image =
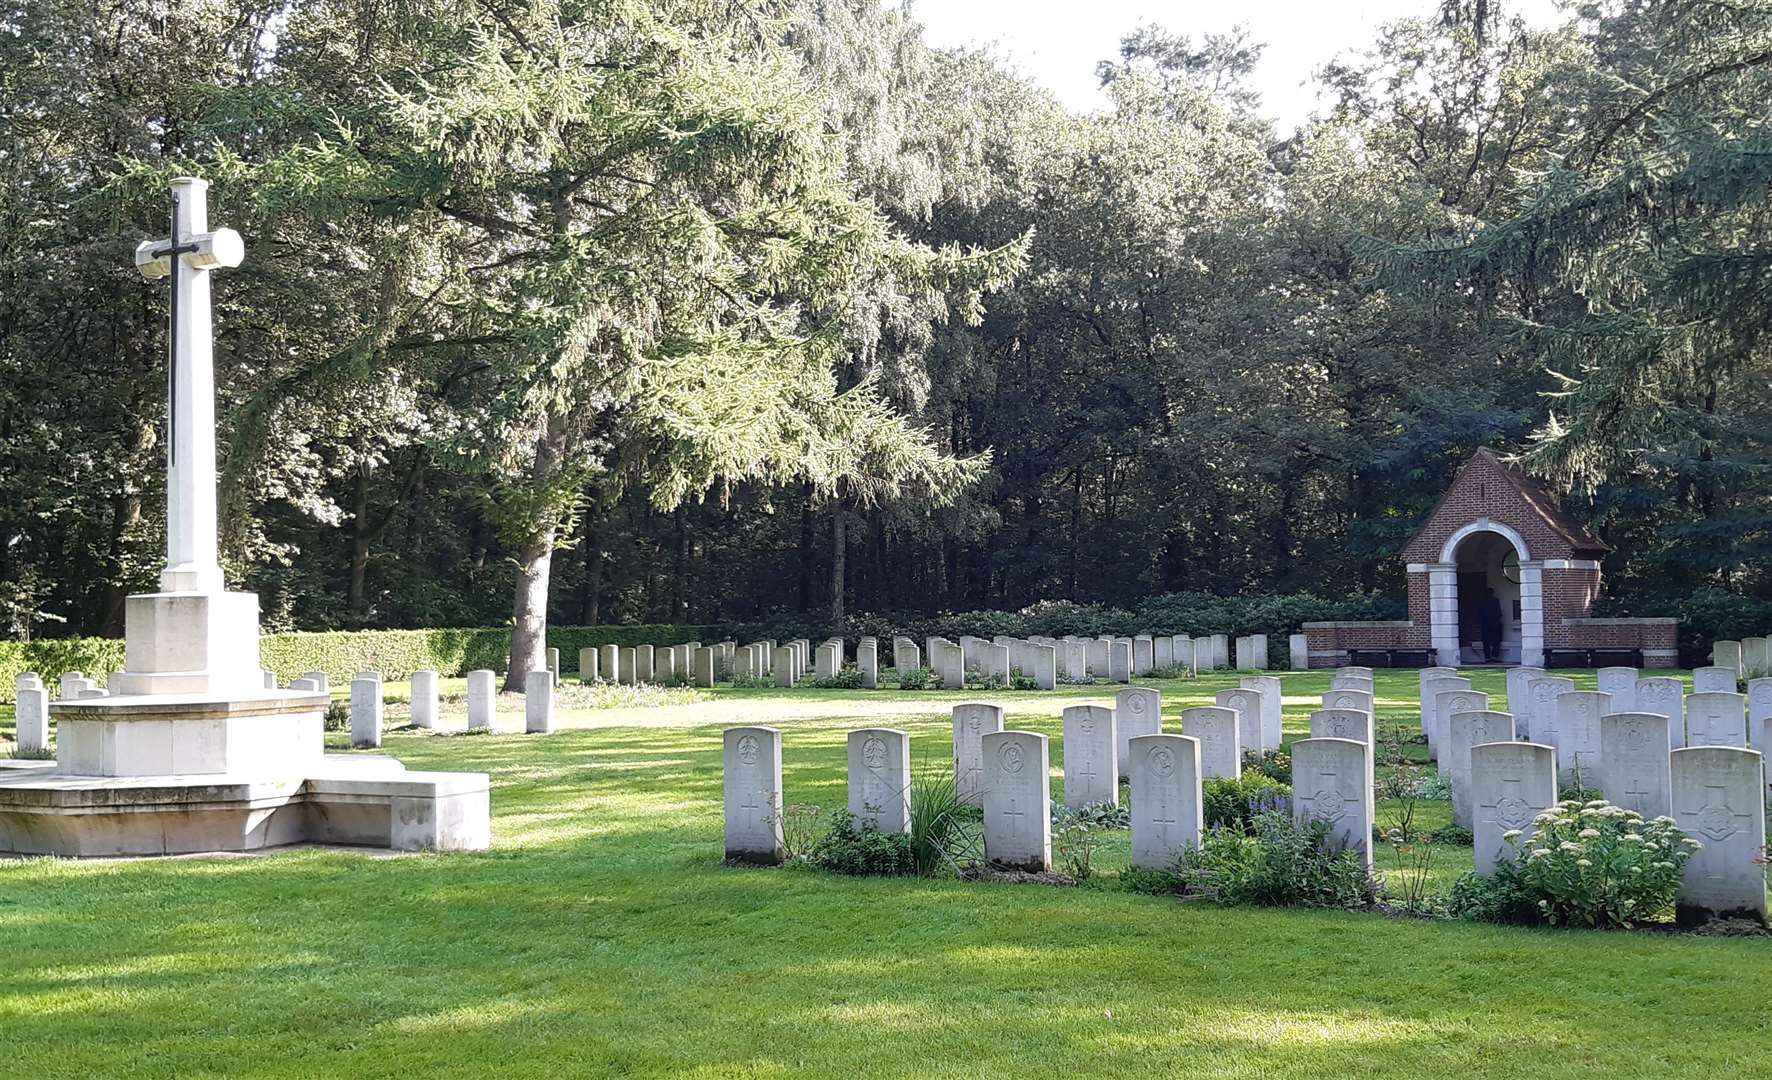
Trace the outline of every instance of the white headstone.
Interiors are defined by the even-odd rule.
[[[1535,817],[1557,803],[1556,754],[1554,747],[1526,742],[1494,742],[1474,746],[1471,751],[1471,798],[1473,803],[1475,872],[1486,876],[1492,874],[1500,861],[1509,861],[1535,830]],[[1505,833],[1519,832],[1513,844],[1506,842]]]
[[[1026,672],[1034,681],[1036,690],[1055,690],[1057,683],[1057,651],[1055,646],[1033,643],[1026,646],[1028,665]]]
[[[1772,750],[1772,731],[1767,730],[1772,723],[1772,677],[1754,679],[1749,682],[1746,695],[1750,740],[1754,748],[1765,754]]]
[[[1732,667],[1722,666],[1699,667],[1693,671],[1694,693],[1719,692],[1734,692],[1739,688],[1736,670]]]
[[[17,750],[22,754],[42,754],[48,750],[49,738],[48,690],[39,684],[21,686],[16,690],[15,715]]]
[[[1146,633],[1134,636],[1132,649],[1133,661],[1133,672],[1135,676],[1142,676],[1147,674],[1154,668],[1154,638]]]
[[[1570,678],[1548,676],[1528,681],[1527,691],[1531,704],[1532,722],[1531,737],[1536,743],[1557,748],[1560,726],[1555,699],[1563,693],[1575,691],[1575,685]]]
[[[1240,687],[1218,692],[1215,699],[1218,706],[1233,709],[1238,713],[1238,730],[1240,747],[1246,752],[1260,753],[1264,745],[1262,737],[1262,696],[1260,691]]]
[[[1558,695],[1556,706],[1557,727],[1556,738],[1559,784],[1599,789],[1603,781],[1600,775],[1600,718],[1613,710],[1609,696],[1595,691],[1575,691]]]
[[[1130,683],[1132,676],[1132,647],[1129,641],[1116,640],[1109,645],[1110,657],[1109,661],[1110,679],[1116,683]]]
[[[1201,750],[1201,766],[1203,779],[1240,776],[1242,767],[1242,748],[1240,740],[1240,719],[1236,709],[1218,706],[1205,706],[1185,709],[1182,714],[1182,733],[1199,741]]]
[[[422,670],[413,673],[410,680],[411,720],[414,727],[432,730],[438,726],[439,712],[438,672],[431,670]]]
[[[353,748],[372,748],[381,746],[383,713],[382,684],[378,679],[358,678],[351,682],[351,731]]]
[[[63,672],[59,677],[60,700],[75,700],[86,681],[82,671],[74,670]]]
[[[1430,736],[1430,743],[1436,750],[1436,764],[1440,775],[1449,776],[1451,771],[1447,742],[1450,715],[1454,712],[1478,712],[1490,710],[1489,695],[1467,688],[1441,690],[1434,695],[1432,707],[1432,722],[1434,726]],[[1432,685],[1439,686],[1444,685],[1445,680],[1438,680]]]
[[[1208,637],[1193,638],[1193,666],[1195,673],[1208,672],[1213,669],[1214,647],[1212,638]]]
[[[525,677],[525,732],[533,734],[551,734],[554,729],[554,707],[553,695],[555,681],[551,671],[542,670],[528,672]]]
[[[1599,692],[1608,694],[1611,698],[1614,712],[1629,712],[1636,711],[1635,691],[1639,676],[1638,669],[1629,667],[1608,667],[1598,670],[1597,677]]]
[[[1705,692],[1689,695],[1685,701],[1687,732],[1686,746],[1694,747],[1707,746],[1748,747],[1749,743],[1746,719],[1746,700],[1743,695],[1727,692]]]
[[[274,672],[268,669],[262,669],[261,674],[264,688],[274,690],[279,688],[277,676]]]
[[[619,661],[616,667],[616,678],[612,680],[624,685],[634,685],[638,681],[636,648],[623,646],[618,648]]]
[[[1063,709],[1064,761],[1064,798],[1066,807],[1077,808],[1100,804],[1119,806],[1119,774],[1117,762],[1118,751],[1114,710],[1104,706],[1078,705]]]
[[[1711,658],[1713,666],[1731,669],[1738,678],[1743,670],[1743,656],[1742,643],[1738,641],[1715,641],[1713,645]]]
[[[954,690],[963,689],[965,672],[963,648],[957,644],[943,640],[938,640],[931,655],[943,689]]]
[[[1600,774],[1606,799],[1613,804],[1639,813],[1648,819],[1671,814],[1671,800],[1669,720],[1665,715],[1640,712],[1614,712],[1601,717]]]
[[[579,673],[581,684],[592,684],[598,680],[598,651],[596,647],[587,647],[579,650]]]
[[[475,670],[467,672],[467,725],[470,730],[483,730],[495,728],[496,723],[496,712],[497,690],[495,673],[489,670]]]
[[[1003,730],[1003,709],[999,706],[980,701],[955,705],[951,712],[952,722],[955,786],[959,801],[976,805],[982,803],[983,751],[983,736]]]
[[[982,742],[984,797],[984,844],[987,861],[998,866],[1035,872],[1051,870],[1051,815],[1048,742],[1045,735],[1021,731],[1000,731],[984,735]]]
[[[711,647],[699,647],[694,650],[692,661],[692,680],[695,686],[711,689],[715,684],[715,649]]]
[[[636,682],[649,683],[655,681],[655,651],[655,646],[648,644],[641,644],[634,647],[634,678]],[[550,667],[556,662],[550,657]]]
[[[1195,653],[1195,647],[1192,639],[1187,635],[1173,635],[1173,644],[1176,666],[1191,673],[1194,669]]]
[[[882,832],[909,833],[911,825],[910,739],[905,731],[886,728],[867,728],[850,732],[848,736],[848,808],[857,828],[870,828]]]
[[[1686,745],[1686,734],[1683,681],[1676,677],[1653,677],[1639,679],[1635,691],[1636,711],[1659,714],[1669,718],[1670,749],[1679,749]]]
[[[558,684],[560,678],[561,664],[561,654],[558,648],[550,647],[545,650],[546,668],[552,677],[554,684]],[[643,670],[649,666],[650,646],[642,647],[647,654],[648,665],[643,665]],[[641,677],[649,679],[649,671]]]
[[[1372,865],[1372,833],[1374,817],[1374,801],[1370,747],[1359,741],[1328,738],[1301,739],[1292,744],[1294,819],[1299,825],[1314,819],[1329,823],[1328,845],[1335,850],[1359,850],[1369,870]]]
[[[783,688],[792,688],[796,683],[796,677],[794,657],[794,649],[789,645],[780,645],[775,650],[772,664],[775,686]]]
[[[1516,735],[1511,714],[1497,711],[1454,711],[1447,715],[1447,751],[1445,755],[1452,790],[1453,820],[1458,826],[1474,830],[1474,808],[1471,785],[1471,751],[1474,746],[1488,743],[1513,741]]]
[[[840,665],[838,647],[829,641],[817,647],[816,656],[815,677],[819,679],[829,679],[835,675]]]
[[[1244,676],[1240,681],[1243,688],[1256,690],[1261,696],[1261,722],[1260,726],[1261,746],[1263,750],[1278,750],[1282,744],[1283,706],[1283,688],[1281,678],[1270,676]]]
[[[1749,637],[1742,640],[1743,657],[1743,676],[1749,681],[1772,676],[1772,637]]]
[[[1058,645],[1059,671],[1064,679],[1070,682],[1082,682],[1088,678],[1088,665],[1087,658],[1088,642],[1067,640]]]
[[[1230,637],[1225,634],[1215,634],[1210,637],[1212,662],[1212,669],[1226,669],[1230,667]]]
[[[1269,666],[1269,646],[1267,634],[1256,634],[1249,637],[1250,661],[1249,668],[1255,670],[1267,670]]]
[[[620,649],[617,645],[609,644],[601,647],[599,656],[601,676],[604,681],[612,683],[621,682]]]
[[[1436,712],[1438,695],[1443,692],[1473,689],[1469,679],[1453,676],[1444,676],[1426,680],[1422,683],[1420,712],[1422,729],[1428,740],[1429,755],[1437,761],[1439,754],[1439,741],[1444,729],[1440,723]]]
[[[862,689],[878,689],[878,647],[875,641],[865,640],[857,648],[857,664],[860,674]]]
[[[783,794],[780,731],[769,726],[727,728],[723,735],[724,803],[725,824],[724,843],[726,859],[763,864],[779,864],[786,855],[782,827]]]
[[[1321,695],[1323,709],[1346,710],[1354,710],[1375,713],[1374,695],[1368,691],[1352,689],[1333,689]]]
[[[1374,718],[1372,713],[1354,709],[1324,709],[1312,713],[1310,719],[1310,737],[1351,739],[1375,745]]]
[[[1373,679],[1368,676],[1346,673],[1337,673],[1332,678],[1330,686],[1331,691],[1340,690],[1352,690],[1372,694],[1376,691]]]
[[[1529,686],[1533,679],[1545,677],[1544,669],[1534,666],[1520,665],[1508,669],[1506,677],[1507,710],[1514,716],[1516,735],[1522,739],[1531,739],[1532,699]]]
[[[1767,914],[1765,855],[1765,784],[1763,756],[1756,751],[1732,747],[1694,746],[1671,752],[1671,780],[1676,824],[1690,837],[1701,844],[1684,867],[1679,904],[1718,913],[1747,911],[1763,922]]]
[[[1128,771],[1130,780],[1132,865],[1135,869],[1172,870],[1184,850],[1198,846],[1203,825],[1203,805],[1199,741],[1187,736],[1157,733],[1138,736],[1131,740]]]
[[[909,639],[900,639],[895,643],[894,654],[894,668],[901,676],[905,673],[921,667],[921,656],[918,646]]]
[[[1309,657],[1308,640],[1305,634],[1291,634],[1288,640],[1290,669],[1294,671],[1302,671],[1309,670]]]
[[[1157,669],[1172,669],[1175,665],[1174,638],[1169,635],[1159,635],[1152,637],[1153,667]]]
[[[1116,692],[1114,715],[1116,731],[1118,760],[1121,776],[1128,776],[1129,742],[1133,737],[1161,733],[1161,696],[1157,691],[1147,688],[1127,688]]]

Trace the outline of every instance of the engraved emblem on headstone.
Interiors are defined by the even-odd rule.
[[[1014,743],[1007,743],[1001,748],[999,756],[1001,765],[1006,772],[1017,773],[1021,771],[1024,765],[1023,752],[1020,746]]]
[[[755,736],[745,735],[740,738],[737,744],[738,755],[742,763],[748,765],[755,765],[759,759],[760,747],[759,742]]]

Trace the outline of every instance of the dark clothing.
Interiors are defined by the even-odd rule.
[[[1500,645],[1502,634],[1502,608],[1499,598],[1493,595],[1482,598],[1479,612],[1485,662],[1497,662],[1500,658]]]

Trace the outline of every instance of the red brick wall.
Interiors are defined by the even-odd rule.
[[[1426,626],[1413,622],[1393,622],[1389,623],[1346,623],[1304,624],[1303,631],[1306,636],[1310,668],[1334,668],[1346,663],[1349,649],[1425,649],[1429,647],[1430,632]]]
[[[1438,563],[1444,545],[1454,532],[1483,516],[1511,527],[1525,538],[1531,559],[1538,560],[1572,557],[1571,544],[1551,527],[1541,514],[1531,506],[1506,473],[1506,467],[1490,454],[1479,453],[1462,469],[1423,528],[1403,551],[1404,563]]]
[[[1570,638],[1567,620],[1586,618],[1600,592],[1601,576],[1598,567],[1590,569],[1559,569],[1547,568],[1542,571],[1545,643],[1546,648],[1585,647],[1576,645]]]
[[[1558,626],[1567,644],[1558,647],[1581,649],[1624,648],[1639,648],[1644,651],[1644,668],[1672,668],[1678,666],[1678,621],[1674,619],[1652,619],[1572,619]]]

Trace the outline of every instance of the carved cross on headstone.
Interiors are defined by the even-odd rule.
[[[220,592],[223,580],[217,556],[214,391],[209,270],[240,265],[245,251],[239,234],[230,229],[207,230],[206,181],[186,176],[173,180],[170,237],[137,245],[135,266],[149,280],[172,277],[169,320],[167,468],[167,563],[160,586],[166,592]]]

